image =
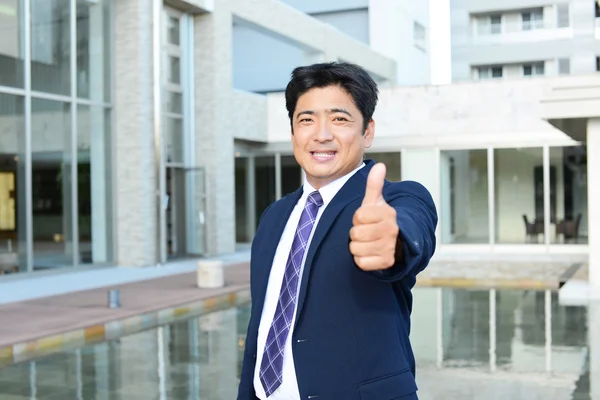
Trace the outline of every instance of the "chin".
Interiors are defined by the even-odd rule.
[[[313,178],[321,180],[325,180],[329,179],[333,176],[335,175],[335,171],[329,168],[328,169],[320,168],[311,168],[307,170],[306,171],[307,176],[313,177]]]

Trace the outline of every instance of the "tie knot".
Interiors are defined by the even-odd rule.
[[[314,204],[318,207],[319,207],[323,204],[323,200],[321,194],[317,191],[315,191],[308,195],[308,201],[312,202]]]

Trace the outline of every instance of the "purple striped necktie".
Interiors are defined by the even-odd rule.
[[[284,349],[296,307],[298,286],[302,262],[307,245],[319,208],[323,203],[322,197],[318,191],[314,191],[308,197],[295,233],[285,270],[278,301],[273,320],[268,335],[260,368],[260,380],[268,397],[282,384],[282,373]]]

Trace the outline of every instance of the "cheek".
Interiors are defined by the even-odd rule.
[[[348,138],[344,138],[340,141],[343,147],[345,153],[353,153],[355,152],[362,147],[362,143],[360,138],[350,137],[346,137]]]
[[[299,137],[299,132],[295,131],[294,135],[292,135],[292,143],[294,151],[295,152],[299,150],[303,147],[302,139],[303,138]]]
[[[312,132],[311,132],[310,128],[306,127],[296,127],[294,131],[294,135],[292,137],[292,143],[294,147],[300,150],[306,148],[310,141],[313,136]]]

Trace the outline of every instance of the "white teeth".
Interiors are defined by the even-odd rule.
[[[318,157],[331,157],[335,154],[331,153],[321,153],[315,152],[314,155]]]

